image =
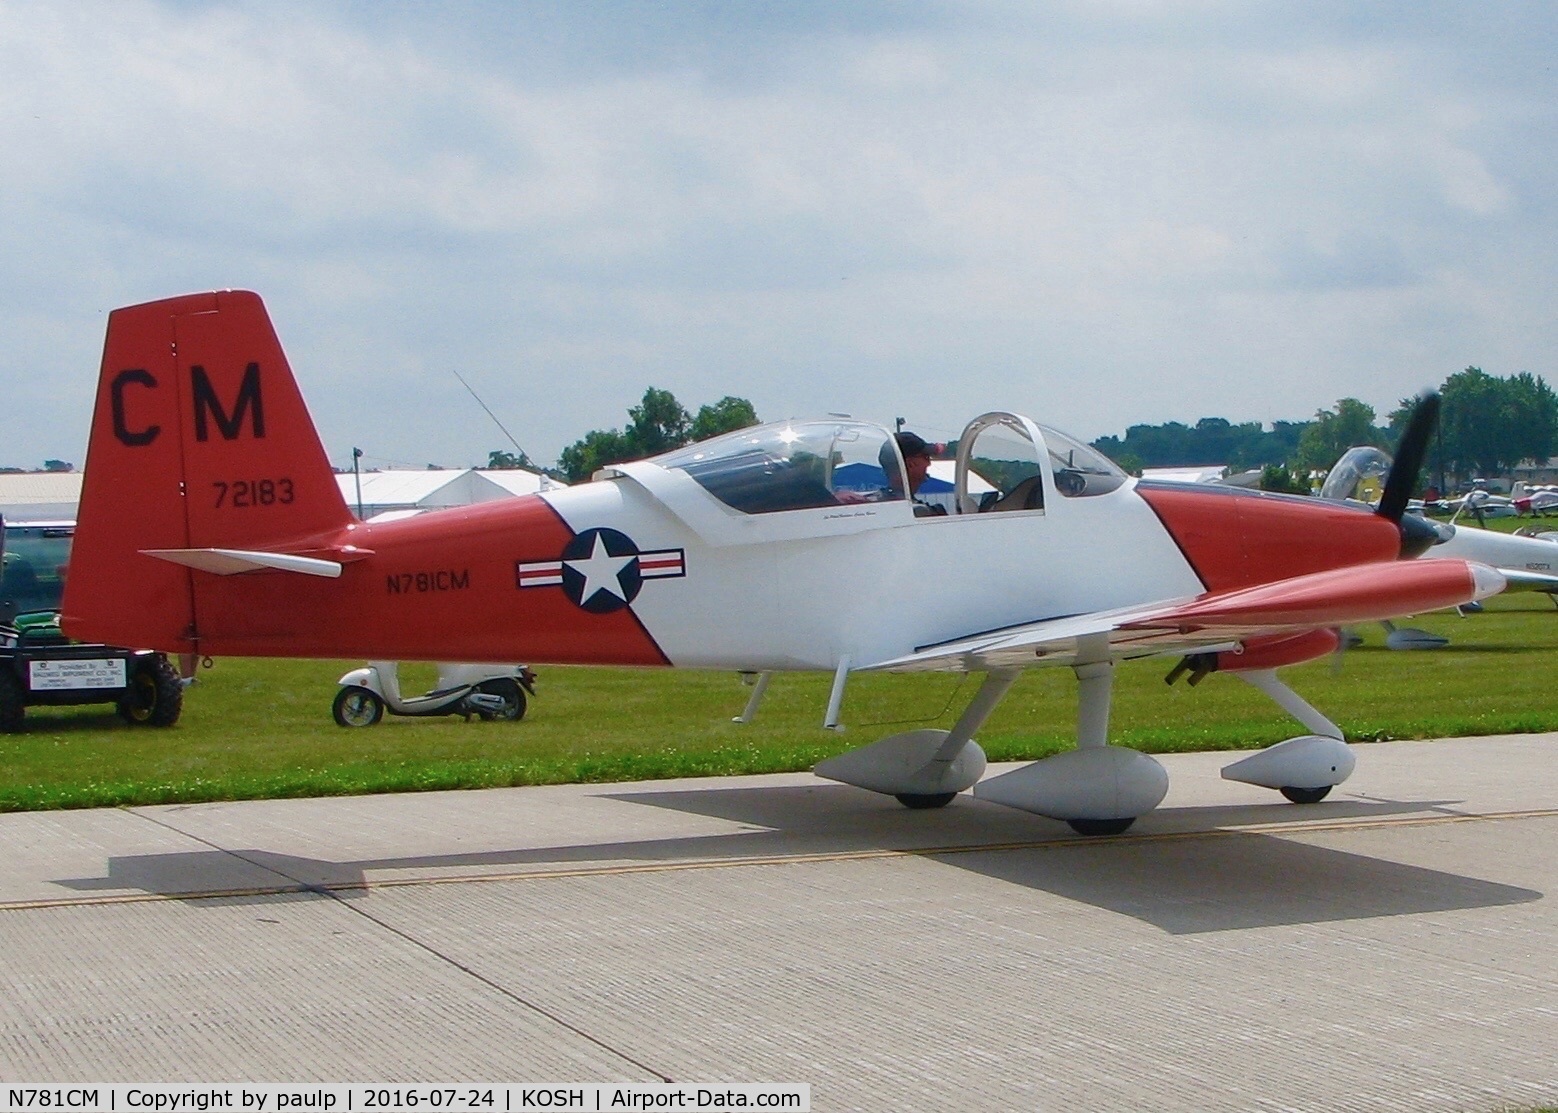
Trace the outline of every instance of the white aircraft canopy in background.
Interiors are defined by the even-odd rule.
[[[1414,417],[1376,514],[1318,499],[1135,481],[1082,442],[1011,412],[982,413],[962,431],[945,513],[913,500],[898,442],[883,426],[837,418],[774,422],[606,470],[598,481],[383,523],[359,521],[348,509],[261,300],[252,293],[226,290],[135,306],[111,313],[62,623],[72,636],[184,653],[331,658],[683,666],[741,671],[826,670],[834,677],[824,724],[836,725],[852,670],[981,672],[983,684],[951,729],[908,730],[821,762],[818,775],[897,797],[909,807],[942,807],[959,792],[1067,821],[1084,833],[1120,832],[1164,799],[1168,775],[1148,754],[1107,744],[1112,673],[1124,659],[1185,655],[1170,677],[1231,671],[1267,694],[1310,731],[1232,763],[1223,775],[1313,803],[1350,775],[1354,760],[1338,728],[1277,678],[1276,668],[1326,655],[1338,644],[1334,627],[1462,604],[1503,589],[1498,572],[1468,560],[1409,560],[1437,536],[1403,511],[1424,451],[1437,399]],[[1069,667],[1078,679],[1077,749],[989,779],[975,734],[1026,667]],[[858,465],[882,470],[882,486],[865,492],[842,481]]]
[[[1337,501],[1355,500],[1373,507],[1378,501],[1379,493],[1392,468],[1392,460],[1389,454],[1374,446],[1355,446],[1343,454],[1328,473],[1320,492],[1320,497]]]

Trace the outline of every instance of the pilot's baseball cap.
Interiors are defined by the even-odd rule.
[[[905,459],[918,456],[934,456],[934,448],[919,436],[911,432],[904,431],[894,434],[901,453]]]

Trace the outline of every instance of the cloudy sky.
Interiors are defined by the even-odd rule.
[[[750,398],[764,419],[843,411],[948,438],[983,409],[1013,409],[1091,439],[1140,422],[1301,419],[1354,395],[1380,410],[1472,363],[1500,377],[1527,370],[1554,380],[1558,274],[1558,7],[1548,3],[1274,3],[1189,0],[737,2],[384,3],[0,2],[0,464],[81,463],[107,311],[117,306],[208,288],[251,288],[264,296],[332,458],[344,465],[357,445],[370,465],[475,464],[508,442],[453,375],[462,374],[533,457],[546,463],[589,429],[618,426],[649,384],[671,390],[690,410],[730,393]]]

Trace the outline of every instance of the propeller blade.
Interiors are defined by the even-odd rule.
[[[1426,456],[1428,446],[1434,431],[1440,404],[1440,395],[1436,392],[1427,392],[1420,398],[1394,455],[1394,463],[1387,477],[1377,511],[1380,516],[1400,524]]]

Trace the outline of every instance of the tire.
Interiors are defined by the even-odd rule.
[[[1284,797],[1296,804],[1312,804],[1317,803],[1324,799],[1331,791],[1332,786],[1325,786],[1317,788],[1300,788],[1289,786],[1284,786],[1279,790]]]
[[[182,710],[183,686],[176,670],[163,654],[157,654],[148,658],[142,658],[133,665],[126,690],[117,703],[117,712],[131,726],[169,727],[178,721]]]
[[[1110,836],[1122,834],[1134,823],[1134,817],[1116,819],[1072,819],[1066,821],[1076,833],[1086,836]]]
[[[490,721],[517,721],[523,719],[527,708],[525,695],[518,682],[507,678],[495,678],[479,683],[475,690],[481,694],[498,696],[504,700],[504,707],[496,712],[481,712],[481,718]]]
[[[20,683],[10,670],[8,662],[0,663],[0,733],[16,733],[22,729],[25,713],[25,693]]]
[[[344,687],[337,693],[332,706],[332,714],[335,721],[340,727],[367,727],[375,725],[383,718],[384,702],[377,694],[365,687],[353,685]]]
[[[903,793],[895,794],[895,798],[907,808],[915,810],[924,810],[941,808],[946,806],[957,796],[956,792],[924,794]]]

